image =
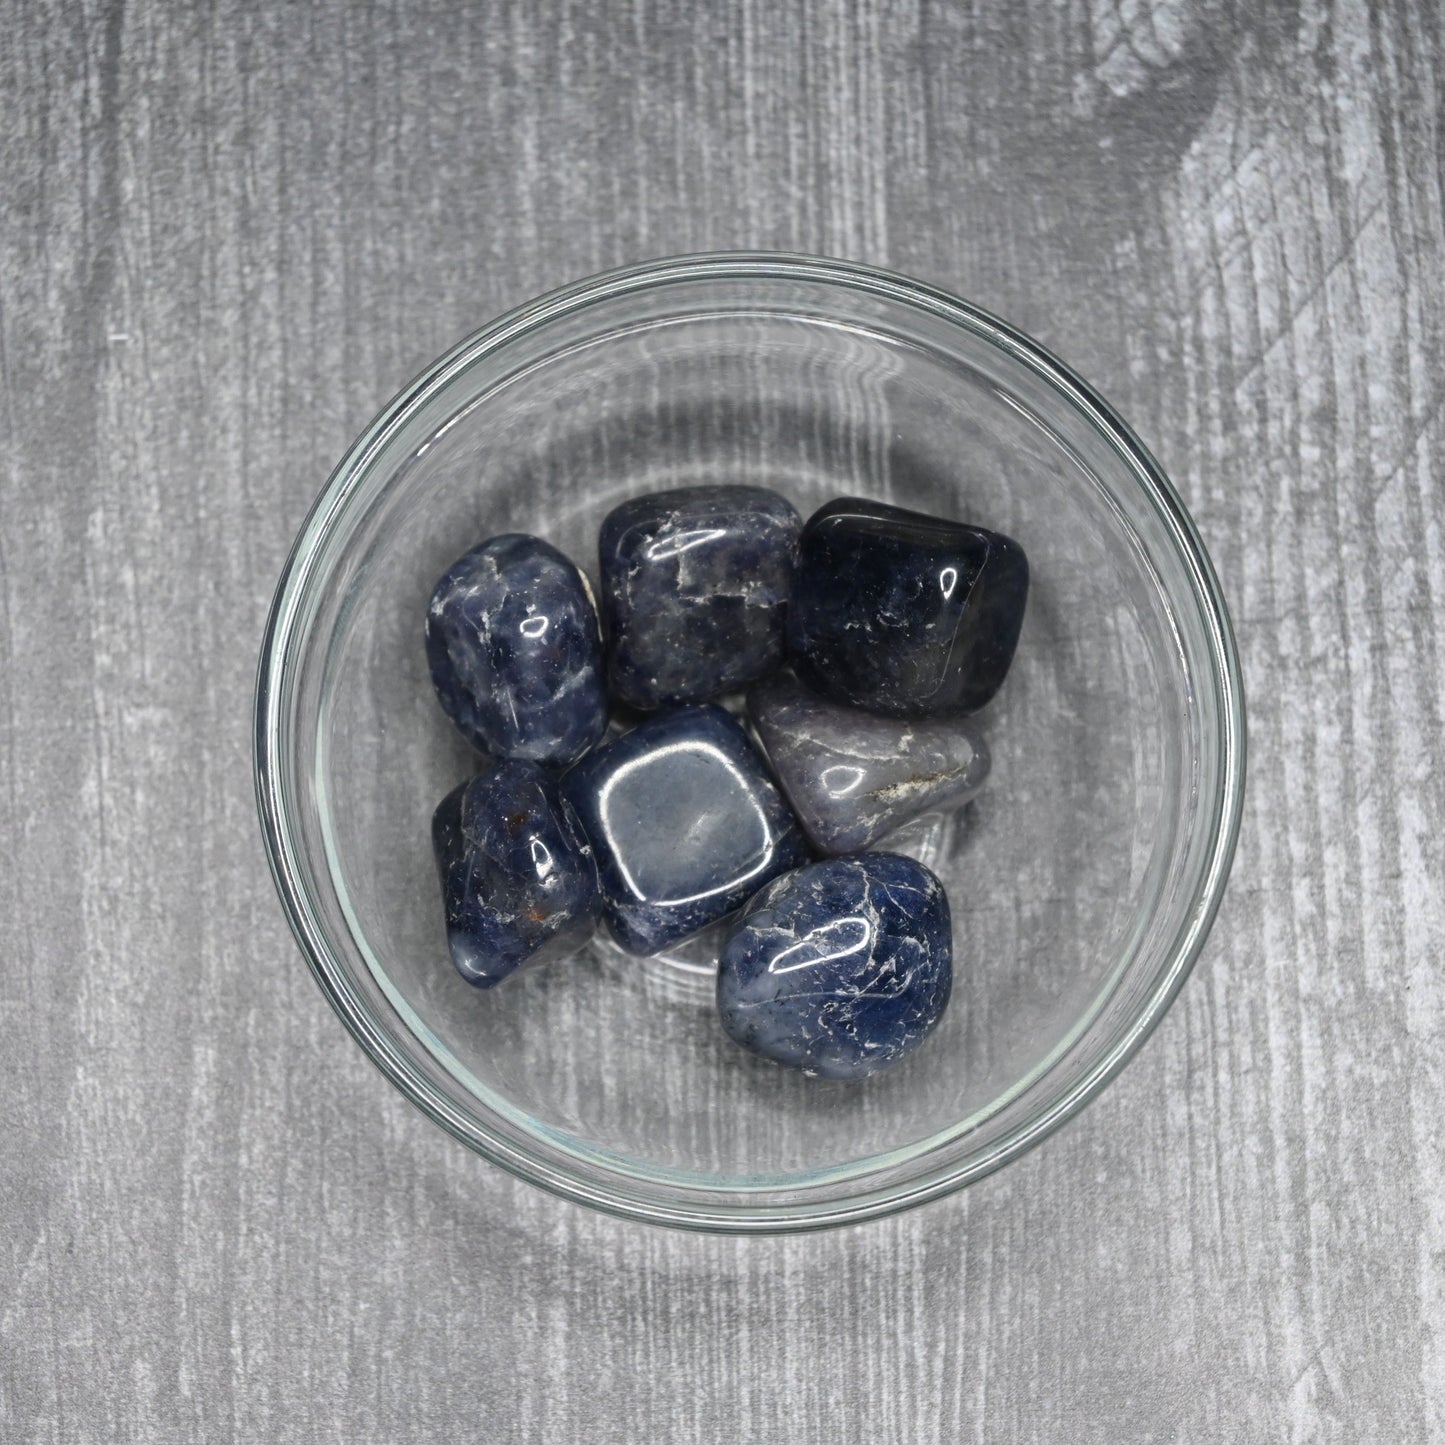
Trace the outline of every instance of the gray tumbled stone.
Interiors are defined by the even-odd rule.
[[[757,684],[749,693],[749,713],[774,771],[807,834],[821,852],[839,854],[863,850],[924,810],[960,807],[980,790],[990,769],[988,748],[975,728],[958,718],[906,720],[875,715],[819,698],[786,671]]]

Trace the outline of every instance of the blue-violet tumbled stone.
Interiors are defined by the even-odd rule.
[[[789,650],[801,681],[830,699],[898,717],[973,711],[990,701],[1002,683],[1015,653],[1027,602],[1029,568],[1021,546],[1001,534],[866,500],[839,498],[811,516],[802,534],[789,619]]]
[[[584,578],[569,559],[541,539],[523,534],[503,534],[486,541],[460,558],[439,581],[431,599],[426,622],[426,645],[432,679],[443,708],[475,747],[493,755],[561,766],[573,762],[601,738],[606,727],[607,709],[598,621]]]
[[[638,955],[654,953],[733,911],[766,882],[809,857],[801,831],[740,724],[720,706],[698,704],[654,717],[584,758],[562,780],[563,793],[575,809],[596,853],[607,925],[623,948]]]
[[[603,520],[599,542],[603,611],[608,634],[610,680],[614,694],[632,707],[647,710],[711,698],[741,688],[776,667],[783,657],[786,610],[801,519],[789,502],[769,489],[713,484],[640,496],[620,505]]]
[[[748,694],[748,710],[773,769],[809,838],[823,853],[840,854],[862,850],[923,811],[961,807],[981,789],[990,769],[990,756],[985,742],[969,721],[956,717],[905,720],[875,715],[820,699],[785,670],[755,685]]]
[[[758,1054],[816,1077],[853,1080],[888,1068],[913,1051],[938,1022],[948,1003],[952,981],[951,913],[938,877],[917,861],[895,854],[869,853],[824,860],[783,876],[758,893],[732,926],[721,956],[716,993],[723,1027],[734,1040]]]
[[[521,967],[564,956],[585,942],[601,908],[594,856],[555,780],[539,765],[521,760],[505,760],[446,796],[433,817],[433,846],[442,883],[449,948],[454,965],[467,981],[481,988],[493,987]]]

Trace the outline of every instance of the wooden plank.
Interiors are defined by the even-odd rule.
[[[1442,560],[1440,18],[1427,2],[952,4],[897,0],[699,7],[671,1],[289,6],[219,0],[207,7],[36,4],[13,12],[0,52],[0,681],[5,937],[0,1059],[11,1103],[0,1139],[0,1435],[7,1439],[948,1440],[1445,1439],[1442,985]],[[876,259],[960,290],[1040,336],[1098,383],[1138,425],[1194,508],[1235,605],[1250,688],[1253,776],[1236,882],[1199,975],[1142,1056],[1087,1115],[1029,1158],[949,1203],[837,1236],[748,1242],[688,1238],[608,1222],[514,1184],[429,1129],[359,1056],[303,971],[272,895],[252,817],[248,703],[260,624],[291,535],[331,463],[380,402],[446,343],[502,308],[572,276],[640,257],[737,243]]]

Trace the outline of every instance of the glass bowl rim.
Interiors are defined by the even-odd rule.
[[[1246,739],[1242,672],[1229,613],[1214,569],[1193,521],[1165,472],[1123,419],[1090,385],[1033,339],[982,309],[935,287],[879,267],[791,253],[738,251],[679,256],[623,267],[570,283],[523,304],[467,336],[421,372],[380,411],[339,461],[307,514],[282,570],[263,633],[254,700],[254,784],[268,864],[291,930],[327,1000],[374,1064],[423,1113],[484,1158],[531,1184],[612,1215],[661,1225],[721,1233],[770,1234],[827,1228],[895,1214],[972,1184],[1033,1147],[1090,1103],[1137,1052],[1173,1002],[1201,951],[1222,900],[1239,833],[1244,793]],[[1220,759],[1216,795],[1205,800],[1210,831],[1195,896],[1127,1030],[1048,1107],[1025,1116],[988,1149],[888,1186],[824,1201],[677,1204],[647,1195],[644,1181],[616,1171],[606,1183],[573,1175],[458,1110],[393,1042],[341,959],[334,956],[308,891],[285,781],[286,666],[298,641],[298,606],[311,584],[321,546],[388,440],[426,403],[481,358],[548,324],[601,302],[684,282],[802,282],[851,290],[918,309],[955,325],[1021,363],[1097,429],[1125,461],[1185,566],[1204,631],[1215,693]]]

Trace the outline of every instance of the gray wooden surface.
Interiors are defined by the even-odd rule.
[[[1442,901],[1445,549],[1442,164],[1445,25],[1433,0],[1011,0],[705,4],[686,0],[128,4],[11,2],[0,9],[0,806],[8,858],[0,876],[0,1437],[7,1441],[806,1441],[1445,1440],[1445,906]],[[1233,602],[1249,682],[1253,779],[1233,886],[1205,959],[1161,1030],[1106,1097],[1036,1153],[951,1202],[839,1235],[753,1242],[684,1237],[606,1221],[515,1184],[425,1124],[361,1057],[305,972],[271,891],[253,818],[248,709],[261,620],[291,535],[335,458],[377,407],[437,351],[503,308],[577,275],[651,255],[730,246],[784,247],[877,261],[959,290],[1039,336],[1102,387],[1155,449],[1194,509]]]

